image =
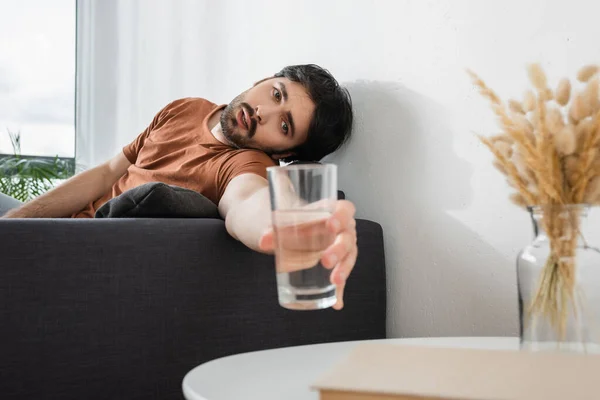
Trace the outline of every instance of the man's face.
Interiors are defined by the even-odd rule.
[[[220,120],[224,136],[236,147],[260,149],[271,155],[285,155],[291,149],[305,142],[315,106],[302,85],[285,78],[272,78],[260,82],[250,89],[237,96],[225,109],[222,114]]]

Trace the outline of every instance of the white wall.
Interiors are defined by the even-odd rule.
[[[292,63],[317,63],[329,69],[351,90],[356,110],[356,127],[352,143],[332,159],[340,165],[340,186],[358,206],[359,216],[380,222],[384,227],[388,277],[389,331],[393,336],[450,335],[493,335],[516,334],[518,326],[514,259],[531,237],[528,215],[508,203],[506,184],[491,166],[491,158],[472,133],[494,133],[494,121],[488,107],[473,90],[463,70],[466,66],[481,74],[502,96],[519,96],[526,85],[525,63],[541,60],[554,81],[566,74],[572,75],[581,64],[599,61],[597,3],[586,1],[507,0],[500,2],[475,0],[431,1],[266,0],[244,1],[141,0],[127,2],[134,9],[136,41],[121,43],[121,60],[126,60],[132,45],[137,49],[137,65],[132,58],[125,63],[133,92],[118,95],[119,114],[115,122],[120,132],[111,151],[134,137],[162,105],[176,97],[196,94],[223,104],[260,78]],[[131,29],[131,20],[121,18],[121,30]],[[126,81],[122,81],[117,89],[130,91]]]

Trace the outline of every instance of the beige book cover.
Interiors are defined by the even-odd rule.
[[[600,356],[555,352],[531,352],[440,348],[385,344],[364,344],[357,347],[352,353],[313,385],[313,389],[318,390],[322,400],[412,400],[449,399],[472,400],[557,400],[600,399]]]

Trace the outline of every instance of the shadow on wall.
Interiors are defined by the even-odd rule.
[[[357,206],[358,216],[378,221],[384,227],[388,278],[388,333],[392,336],[508,335],[517,333],[517,305],[515,281],[499,282],[495,272],[502,268],[515,268],[513,264],[466,226],[447,212],[466,208],[470,205],[472,165],[456,155],[453,149],[453,136],[442,107],[431,100],[393,82],[357,81],[345,85],[352,95],[356,118],[353,138],[349,144],[326,160],[339,164],[339,186]]]

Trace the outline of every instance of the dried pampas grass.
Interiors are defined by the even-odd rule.
[[[536,102],[535,94],[530,90],[529,90],[525,92],[523,102],[524,110],[528,112],[532,112],[535,108]]]
[[[560,106],[566,106],[568,103],[570,98],[571,86],[569,79],[563,78],[559,83],[556,90],[556,94],[555,98],[557,102]]]
[[[547,79],[545,74],[543,70],[539,64],[530,64],[527,69],[530,81],[537,90],[538,92],[542,92],[546,90],[547,86]]]
[[[577,79],[582,82],[586,82],[593,76],[598,72],[599,68],[597,65],[588,65],[583,67],[579,70],[577,75]]]
[[[498,119],[502,132],[488,139],[481,138],[496,157],[497,162],[513,187],[527,189],[525,194],[519,192],[527,201],[526,206],[561,205],[582,203],[600,204],[600,193],[588,183],[600,175],[600,152],[600,80],[597,76],[600,71],[600,67],[593,65],[584,66],[577,74],[577,80],[585,84],[578,93],[567,78],[560,79],[555,93],[549,88],[547,76],[539,64],[532,64],[526,69],[534,90],[526,90],[522,103],[512,99],[505,105],[497,94],[478,76],[472,70],[468,72],[480,93],[490,101],[492,108]],[[535,181],[536,186],[534,191],[519,183]],[[505,164],[513,164],[513,169]]]
[[[589,65],[581,68],[577,74],[578,85],[582,86],[579,91],[566,77],[559,81],[554,92],[549,88],[548,79],[540,64],[531,64],[526,70],[534,90],[526,90],[522,103],[511,99],[506,106],[497,94],[476,74],[469,71],[473,83],[489,101],[503,131],[491,138],[480,136],[481,141],[495,156],[494,165],[507,179],[510,186],[516,190],[510,197],[510,201],[521,207],[538,207],[543,213],[542,222],[550,240],[551,254],[542,273],[539,286],[528,312],[545,316],[563,335],[566,328],[566,311],[570,301],[574,299],[575,266],[573,261],[578,239],[562,240],[566,235],[579,230],[579,204],[600,204],[600,91],[599,66]],[[563,216],[568,209],[568,218]]]

